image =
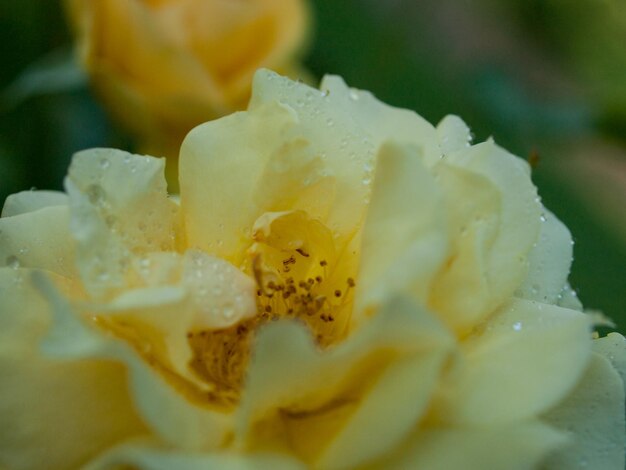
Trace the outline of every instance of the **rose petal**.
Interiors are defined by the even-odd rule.
[[[87,460],[112,445],[130,436],[145,432],[145,427],[134,411],[126,391],[126,380],[123,367],[105,360],[86,360],[69,363],[46,359],[40,355],[37,346],[39,339],[49,325],[48,306],[30,284],[30,270],[0,268],[0,401],[0,463],[16,469],[62,469],[79,467]],[[56,283],[63,283],[63,279],[55,275]]]
[[[620,375],[626,385],[626,339],[621,334],[613,332],[608,334],[606,337],[600,338],[593,341],[593,350],[608,359],[612,365]]]
[[[69,225],[70,217],[68,207],[59,205],[45,208],[8,217],[0,217],[0,266],[38,268],[69,277],[77,277],[75,265],[74,243],[70,236]]]
[[[387,469],[441,470],[454,469],[478,470],[487,469],[529,470],[536,469],[550,451],[562,445],[566,440],[563,435],[540,423],[532,421],[480,428],[425,429],[416,433],[403,447],[376,468]]]
[[[101,298],[121,287],[128,287],[130,283],[128,277],[133,258],[155,251],[176,251],[180,235],[177,225],[178,205],[167,198],[166,183],[163,175],[164,161],[150,157],[142,157],[115,150],[105,149],[94,149],[75,154],[65,184],[71,203],[71,232],[76,241],[77,262],[85,288],[96,298]]]
[[[443,422],[494,424],[530,418],[548,410],[564,397],[576,383],[585,369],[590,352],[590,319],[583,314],[562,308],[524,300],[514,300],[489,320],[483,329],[463,342],[463,352],[457,369],[453,369],[441,386],[441,396],[435,413]]]
[[[439,140],[439,144],[444,155],[449,155],[469,147],[472,140],[471,132],[468,126],[460,117],[453,115],[448,115],[441,120],[436,129]]]
[[[5,201],[2,211],[2,217],[8,217],[30,212],[38,210],[46,207],[59,206],[66,206],[70,203],[66,194],[58,191],[23,191],[21,192],[9,195]]]
[[[516,292],[516,296],[530,300],[536,300],[544,303],[557,304],[562,297],[563,290],[568,278],[573,254],[573,248],[571,235],[568,229],[550,212],[544,208],[538,241],[528,255],[529,270],[525,280]]]
[[[441,152],[435,128],[428,122],[414,111],[390,106],[378,100],[371,92],[349,88],[341,77],[332,75],[325,75],[319,88],[334,102],[336,107],[335,112],[348,114],[368,135],[374,146],[374,151],[378,151],[379,147],[386,141],[394,141],[410,144],[420,149],[425,164],[429,166],[440,158]]]
[[[448,227],[453,245],[446,269],[442,270],[433,286],[430,304],[460,335],[466,334],[469,330],[510,298],[515,290],[522,282],[528,270],[526,258],[537,238],[539,231],[541,206],[537,199],[536,190],[528,176],[528,169],[523,162],[489,141],[446,156],[433,170],[446,196],[448,220]]]
[[[375,152],[379,144],[370,131],[346,103],[350,95],[349,89],[343,85],[332,93],[321,92],[302,84],[296,83],[266,70],[260,70],[255,76],[252,96],[249,107],[250,111],[277,102],[287,105],[297,117],[297,125],[293,131],[300,139],[305,139],[310,144],[310,153],[319,157],[322,164],[317,178],[327,176],[336,180],[334,197],[328,218],[321,220],[336,233],[340,240],[351,238],[354,231],[361,224],[373,174]],[[301,150],[299,158],[303,158]]]
[[[443,196],[437,187],[434,180],[420,160],[421,155],[418,148],[388,143],[381,147],[378,159],[372,197],[363,231],[362,253],[355,315],[362,315],[365,307],[383,302],[386,297],[395,293],[409,291],[425,302],[434,276],[440,268],[446,254],[448,242],[445,227]]]
[[[222,444],[230,426],[229,415],[222,412],[209,409],[210,404],[199,401],[199,396],[174,377],[168,376],[167,380],[125,343],[103,334],[87,325],[43,275],[33,277],[37,287],[51,304],[54,320],[50,331],[44,340],[43,351],[50,356],[70,360],[78,360],[88,358],[100,358],[118,361],[127,367],[129,374],[130,392],[138,412],[155,433],[167,442],[182,449],[216,448]]]
[[[220,453],[205,453],[179,452],[158,446],[141,443],[132,443],[114,448],[84,468],[84,470],[105,470],[113,468],[130,466],[144,470],[205,470],[209,469],[230,470],[304,470],[306,467],[295,459],[281,454],[264,453],[252,454]]]
[[[548,468],[558,470],[585,468],[622,470],[625,466],[626,434],[624,382],[608,359],[597,353],[593,353],[585,373],[574,390],[559,404],[545,415],[545,421],[558,429],[563,430],[570,438],[568,445],[551,456],[546,464]],[[620,349],[622,365],[626,358],[623,344]]]
[[[240,408],[238,436],[252,449],[268,449],[287,445],[305,460],[317,462],[322,468],[343,468],[363,463],[385,452],[408,433],[425,409],[451,344],[449,336],[437,321],[408,298],[397,298],[388,303],[372,321],[353,334],[345,343],[325,352],[315,348],[307,331],[294,323],[280,322],[269,326],[259,334],[248,376],[247,384]],[[403,413],[388,413],[389,399]],[[377,423],[375,435],[364,423]]]

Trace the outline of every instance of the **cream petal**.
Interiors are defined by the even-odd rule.
[[[176,373],[197,385],[202,384],[191,371],[189,367],[189,362],[192,357],[192,352],[187,339],[187,334],[192,328],[194,313],[193,309],[188,300],[186,290],[179,286],[163,286],[129,290],[116,297],[110,302],[101,306],[97,305],[89,305],[89,312],[103,319],[121,322],[133,328],[132,335],[129,339],[150,349],[150,354]]]
[[[567,434],[570,439],[568,445],[552,455],[546,463],[546,468],[567,470],[587,468],[613,470],[622,470],[625,466],[626,434],[624,381],[612,366],[610,361],[601,354],[593,353],[584,375],[569,396],[544,416],[546,422]],[[623,366],[626,359],[624,343],[620,347],[620,360]],[[603,338],[601,341],[611,342],[612,339]],[[622,344],[624,339],[620,337]],[[604,349],[604,345],[598,349]]]
[[[540,423],[532,421],[530,422],[514,423],[484,428],[441,428],[427,429],[417,432],[402,448],[379,465],[370,468],[393,470],[397,469],[436,470],[461,469],[468,470],[498,469],[517,470],[530,470],[538,468],[547,454],[564,443],[566,439],[563,435]]]
[[[0,463],[14,469],[57,469],[76,468],[105,449],[130,436],[145,432],[145,428],[135,412],[126,391],[126,380],[123,368],[109,361],[89,359],[75,362],[55,361],[42,357],[38,350],[38,341],[49,325],[48,307],[30,283],[30,270],[0,268],[0,401]],[[55,282],[63,285],[64,279],[54,275]]]
[[[180,235],[177,226],[178,205],[167,198],[166,183],[163,175],[164,161],[150,157],[142,157],[111,149],[94,149],[78,153],[74,156],[65,185],[70,198],[72,234],[76,241],[77,262],[82,280],[90,294],[98,298],[109,294],[117,288],[126,287],[133,257],[140,256],[155,251],[171,251],[177,249]]]
[[[66,194],[58,191],[23,191],[8,196],[4,204],[2,211],[2,217],[9,217],[38,210],[46,207],[59,206],[66,206],[70,203]]]
[[[53,314],[53,324],[42,345],[43,351],[51,357],[78,360],[89,358],[106,359],[121,362],[129,371],[129,390],[137,411],[153,431],[171,445],[184,449],[214,449],[222,445],[230,429],[230,414],[209,409],[208,404],[203,402],[179,381],[174,377],[167,380],[145,361],[127,344],[101,332],[89,326],[58,292],[45,276],[39,275],[34,277],[35,284],[51,305]]]
[[[521,298],[552,304],[557,304],[562,298],[562,293],[568,279],[573,253],[573,244],[570,232],[553,214],[544,208],[541,218],[541,226],[538,241],[528,255],[529,268],[527,276],[523,283],[517,290],[515,295]]]
[[[183,284],[190,294],[194,312],[190,329],[217,329],[230,327],[241,321],[252,317],[257,313],[256,300],[256,284],[254,280],[226,261],[195,250],[190,250],[185,253],[184,261]]]
[[[287,447],[303,458],[324,468],[344,468],[368,461],[387,451],[412,428],[424,411],[451,346],[451,338],[437,321],[408,298],[395,298],[383,306],[381,312],[343,343],[327,351],[316,350],[308,331],[293,322],[278,322],[261,331],[258,336],[240,409],[237,438],[250,449],[278,449]],[[393,399],[394,407],[401,413],[390,413],[389,399]],[[376,434],[368,427],[370,423],[376,423]]]
[[[461,334],[465,333],[509,299],[525,278],[528,268],[526,259],[539,234],[541,207],[525,163],[489,141],[446,156],[433,170],[446,195],[449,231],[454,244],[447,268],[441,271],[433,286],[430,305],[443,316],[447,323]]]
[[[288,456],[268,453],[263,454],[207,453],[179,452],[147,443],[130,443],[113,449],[83,468],[86,470],[105,470],[130,466],[139,470],[205,470],[209,469],[230,470],[302,470],[306,468],[302,463]]]
[[[48,327],[49,323],[46,313],[47,306],[43,300],[32,287],[30,281],[31,269],[14,269],[0,266],[0,353],[7,356],[24,357],[33,354],[35,344]]]
[[[585,369],[590,353],[590,319],[584,314],[554,306],[523,300],[515,299],[462,344],[462,353],[457,366],[441,384],[440,394],[436,409],[437,418],[444,422],[494,424],[529,418],[547,410],[561,400],[576,383]]]
[[[371,134],[371,129],[375,129],[376,125],[365,126],[351,106],[346,106],[346,102],[349,98],[349,92],[345,85],[336,93],[321,92],[303,84],[297,83],[266,70],[259,70],[255,76],[249,110],[253,111],[275,102],[288,106],[297,117],[297,125],[292,132],[301,139],[307,140],[310,146],[310,152],[320,158],[322,165],[320,177],[329,176],[336,181],[334,198],[328,218],[322,221],[341,238],[346,237],[350,238],[362,219],[372,180],[375,153],[380,142]],[[383,126],[385,121],[381,119],[377,125]]]
[[[78,468],[88,459],[127,437],[145,432],[145,427],[134,411],[126,390],[127,384],[123,367],[107,361],[90,360],[67,363],[39,360],[22,360],[14,358],[0,357],[0,372],[3,378],[0,387],[0,418],[2,425],[0,432],[0,460],[13,469],[57,469]]]
[[[381,303],[391,294],[409,291],[425,303],[432,280],[445,258],[448,244],[445,223],[443,196],[429,172],[420,160],[419,148],[388,143],[382,146],[379,155],[371,201],[363,231],[360,272],[358,278],[356,315],[363,315],[366,307]]]
[[[612,365],[620,375],[626,385],[626,339],[619,333],[612,332],[605,337],[597,339],[593,341],[593,350],[608,359]]]
[[[583,311],[583,307],[581,302],[577,296],[576,291],[571,287],[569,283],[566,283],[559,295],[557,305],[566,308],[579,311]]]
[[[376,99],[370,92],[349,88],[340,76],[325,75],[319,88],[334,102],[336,107],[356,121],[361,128],[369,135],[373,142],[375,152],[385,141],[389,140],[411,144],[420,148],[425,163],[429,166],[440,158],[441,154],[436,130],[432,125],[414,111],[390,106]]]
[[[77,276],[75,265],[74,244],[69,231],[70,217],[68,207],[64,206],[55,206],[11,216],[0,218],[0,266],[38,268],[69,277]]]
[[[453,115],[448,115],[441,120],[436,129],[439,140],[439,144],[444,155],[448,155],[469,147],[472,141],[471,131],[467,125],[460,117]]]
[[[272,154],[278,151],[277,147],[287,140],[285,136],[287,129],[295,125],[296,117],[291,110],[275,103],[255,112],[236,113],[227,117],[198,126],[189,133],[182,144],[179,169],[181,189],[181,203],[189,245],[228,260],[237,265],[242,261],[243,252],[250,242],[250,230],[254,221],[264,210],[257,207],[255,194],[265,167]]]

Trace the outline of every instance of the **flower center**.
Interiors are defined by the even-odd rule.
[[[307,276],[295,278],[292,274],[298,264],[298,258],[309,258],[309,254],[298,248],[295,253],[282,259],[279,269],[271,269],[264,265],[261,256],[255,256],[252,261],[251,271],[257,284],[257,312],[255,316],[227,329],[198,331],[188,333],[188,339],[194,354],[191,364],[192,369],[207,382],[215,386],[213,397],[217,402],[233,405],[238,402],[251,352],[251,348],[255,333],[266,324],[287,318],[304,323],[312,333],[317,344],[322,348],[330,346],[342,337],[346,314],[352,303],[352,293],[356,281],[351,277],[346,278],[341,286],[329,280],[331,276],[329,263],[324,258],[306,270]]]

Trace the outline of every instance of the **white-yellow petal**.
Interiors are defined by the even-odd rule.
[[[541,218],[541,226],[538,240],[528,256],[529,269],[525,280],[516,292],[516,296],[545,303],[556,304],[562,299],[564,289],[567,283],[573,254],[573,244],[570,232],[551,212],[544,208]]]
[[[129,374],[129,393],[133,400],[135,408],[152,431],[166,442],[183,449],[212,449],[222,445],[230,427],[230,414],[210,409],[210,404],[201,402],[196,392],[175,376],[168,375],[166,370],[157,371],[155,363],[150,366],[148,361],[127,344],[90,327],[58,292],[45,276],[35,276],[36,285],[51,305],[53,316],[52,328],[45,338],[42,346],[45,353],[51,357],[77,360],[89,358],[94,359],[107,359],[119,362],[125,366]]]
[[[461,150],[470,146],[472,139],[471,132],[468,126],[460,117],[453,115],[448,115],[442,119],[437,126],[437,135],[439,140],[439,144],[444,155],[448,155]]]
[[[361,261],[355,313],[357,322],[361,320],[365,308],[379,304],[389,296],[401,292],[409,292],[421,301],[426,303],[431,283],[444,260],[448,246],[443,196],[435,181],[421,161],[422,155],[419,148],[388,143],[381,147],[376,168],[376,175],[367,217],[364,227],[361,250]]]
[[[536,190],[528,176],[527,165],[489,141],[445,156],[433,169],[446,198],[449,235],[453,243],[446,268],[442,270],[434,283],[429,304],[435,310],[461,335],[466,334],[470,329],[509,299],[525,278],[528,268],[526,257],[537,239],[539,231],[541,206],[537,199]]]
[[[30,212],[47,207],[60,206],[66,206],[70,203],[66,194],[58,191],[23,191],[8,196],[4,204],[2,211],[2,217],[8,217]]]
[[[295,458],[282,454],[263,453],[243,454],[231,452],[198,453],[190,452],[182,452],[146,442],[139,441],[114,448],[85,467],[84,470],[107,470],[114,468],[130,466],[139,470],[207,470],[211,469],[222,470],[305,470],[306,466]]]
[[[496,469],[519,470],[533,470],[539,467],[546,456],[553,450],[562,446],[566,439],[562,434],[536,421],[512,423],[488,427],[468,428],[432,428],[417,432],[396,453],[389,456],[377,466],[367,467],[372,469],[399,470],[409,469],[422,470],[448,470],[452,469],[475,470]]]
[[[624,382],[608,359],[594,352],[585,373],[573,391],[560,403],[543,417],[547,423],[564,432],[569,438],[568,445],[553,454],[546,464],[546,468],[557,470],[585,469],[622,470],[625,466],[626,435]],[[621,351],[622,361],[626,358],[622,345]]]
[[[360,126],[369,136],[374,146],[374,151],[378,151],[379,147],[388,140],[411,144],[420,148],[425,164],[430,166],[442,156],[436,131],[432,125],[414,111],[390,106],[380,101],[370,92],[348,87],[341,77],[327,74],[323,79],[320,88],[327,99],[334,103],[334,112],[346,114]]]
[[[590,353],[590,319],[584,314],[554,306],[523,300],[513,300],[463,343],[458,365],[441,384],[440,395],[436,410],[437,417],[444,422],[494,424],[528,419],[549,409],[565,397],[584,372]]]
[[[77,262],[83,283],[92,296],[100,299],[120,288],[128,286],[129,269],[132,265],[133,258],[157,251],[176,251],[180,235],[177,225],[178,205],[167,198],[166,183],[163,173],[165,161],[149,157],[142,157],[111,149],[94,149],[77,153],[74,157],[65,184],[70,199],[72,235],[77,243],[76,250]]]
[[[71,237],[69,228],[70,216],[68,207],[59,205],[8,217],[0,217],[0,266],[33,268],[37,268],[53,272],[57,274],[72,278],[77,276],[75,264],[75,245]]]
[[[451,344],[451,339],[439,323],[413,301],[407,298],[396,298],[383,306],[380,313],[343,343],[327,351],[316,350],[309,333],[300,326],[285,321],[274,324],[261,331],[257,341],[240,410],[238,436],[252,449],[288,449],[321,468],[344,468],[367,462],[392,448],[396,442],[408,434],[425,410]],[[402,413],[389,413],[389,397]],[[376,431],[366,427],[375,422]]]
[[[123,367],[110,361],[89,359],[75,362],[65,362],[43,357],[38,350],[38,342],[49,325],[48,306],[31,284],[29,270],[0,268],[0,392],[0,464],[16,470],[59,469],[76,468],[107,448],[129,437],[147,432],[136,412],[126,391],[126,379]],[[55,282],[62,284],[64,279],[55,275]]]

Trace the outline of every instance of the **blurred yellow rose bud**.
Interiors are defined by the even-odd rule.
[[[297,59],[307,36],[309,17],[306,5],[302,0],[67,0],[66,4],[76,33],[81,62],[88,72],[97,91],[115,118],[139,139],[141,150],[159,155],[175,156],[184,135],[197,124],[244,108],[249,100],[252,76],[259,67],[267,66],[298,79],[304,74],[298,70]]]

